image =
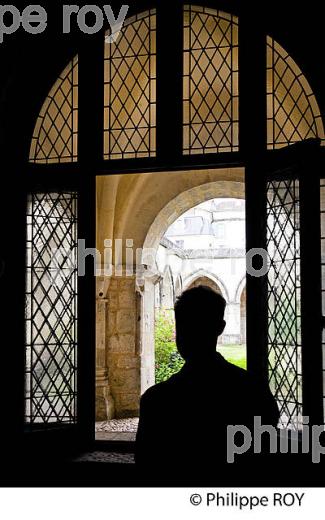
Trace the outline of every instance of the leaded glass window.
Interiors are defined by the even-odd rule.
[[[152,157],[156,155],[156,17],[155,10],[150,10],[127,20],[116,43],[108,43],[105,37],[104,86],[104,159],[114,159]]]
[[[239,101],[238,78],[238,18],[223,12],[196,6],[185,6],[184,15],[184,68],[183,87],[184,91],[183,116],[183,153],[188,154],[197,154],[238,151],[239,145]]]
[[[30,155],[30,161],[36,163],[54,163],[73,162],[77,161],[78,149],[78,59],[76,56],[68,65],[61,74],[48,95],[44,103],[37,120],[31,144]]]
[[[279,426],[283,428],[300,429],[302,420],[302,376],[301,353],[301,296],[300,273],[300,225],[299,202],[299,182],[294,180],[286,181],[273,181],[268,184],[267,193],[267,250],[270,257],[270,268],[268,274],[268,336],[269,358],[269,381],[271,390],[277,401],[280,412],[280,421]]]
[[[27,263],[26,286],[26,340],[25,397],[25,421],[30,424],[39,423],[74,423],[76,419],[76,409],[77,339],[77,268],[76,264],[77,250],[77,198],[75,193],[36,193],[29,196],[27,207]]]
[[[290,55],[271,37],[267,37],[267,145],[269,149],[280,148],[308,138],[319,138],[324,139],[324,128],[316,99],[305,76]]]
[[[321,258],[322,280],[322,304],[323,326],[322,342],[323,364],[323,415],[325,421],[325,326],[324,328],[325,320],[325,181],[323,178],[320,183],[320,196],[321,198],[320,202],[321,210]]]

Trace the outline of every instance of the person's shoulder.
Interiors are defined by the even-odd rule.
[[[141,398],[141,402],[144,403],[157,399],[169,392],[169,380],[166,381],[162,382],[161,382],[154,385],[147,389],[144,393]]]
[[[229,362],[223,358],[224,363],[223,366],[223,370],[224,370],[223,374],[225,378],[229,377],[230,381],[233,378],[240,382],[245,386],[249,387],[253,389],[257,389],[263,386],[263,380],[257,376],[253,374],[246,369],[237,366]]]
[[[230,376],[239,378],[243,380],[243,381],[248,380],[246,381],[250,380],[250,374],[248,374],[247,370],[244,369],[233,364],[228,361],[222,356],[220,355],[219,361],[222,365],[221,370],[225,376],[226,377]]]
[[[144,393],[141,398],[141,404],[151,403],[155,401],[164,400],[168,400],[171,396],[175,396],[178,391],[180,381],[182,381],[181,371],[174,374],[166,380],[155,384],[147,389]]]

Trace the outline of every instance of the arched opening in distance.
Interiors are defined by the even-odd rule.
[[[169,353],[163,353],[165,366],[171,364],[174,369],[181,367],[181,361],[175,353],[175,346],[173,308],[176,296],[193,283],[204,282],[212,285],[223,294],[228,306],[233,307],[233,311],[227,310],[231,324],[228,336],[227,344],[239,342],[240,333],[236,305],[234,301],[236,288],[244,273],[245,227],[244,208],[244,171],[240,167],[227,170],[219,170],[130,175],[99,178],[97,185],[98,215],[97,233],[99,245],[102,237],[110,236],[113,244],[112,258],[119,254],[115,237],[121,237],[124,245],[132,240],[134,253],[137,249],[141,252],[137,265],[134,254],[134,274],[128,277],[125,271],[126,251],[123,246],[120,276],[113,275],[103,292],[104,276],[98,286],[98,295],[101,289],[102,296],[97,299],[98,308],[105,308],[105,326],[98,330],[98,339],[105,334],[103,341],[97,341],[98,360],[103,364],[97,368],[99,374],[106,374],[107,384],[97,384],[97,419],[104,422],[106,415],[108,395],[113,398],[115,406],[114,419],[137,417],[140,395],[156,381],[157,355],[154,348],[157,343],[157,319],[160,315],[161,344],[174,343]],[[227,246],[227,238],[234,239],[234,227],[238,226],[237,237],[241,242],[239,247],[233,242]],[[98,351],[105,346],[105,338],[109,343],[106,357]],[[165,376],[171,373],[170,366],[163,369]],[[188,211],[191,221],[184,222],[184,216]],[[221,265],[214,269],[213,264],[216,260]],[[193,244],[200,245],[200,249],[194,249]],[[166,355],[172,354],[171,363]]]
[[[182,278],[184,290],[201,285],[206,285],[222,295],[227,303],[225,318],[227,323],[226,328],[218,343],[218,349],[227,360],[246,368],[246,336],[244,332],[246,328],[242,321],[246,318],[246,301],[244,295],[241,302],[236,301],[238,287],[245,280],[245,212],[243,199],[231,198],[231,187],[229,185],[228,198],[212,198],[195,205],[179,216],[168,228],[160,241],[156,256],[156,267],[165,284],[165,275],[160,274],[169,266],[169,276]],[[181,365],[175,342],[175,324],[173,311],[162,303],[156,307],[155,320],[155,382],[163,381],[179,370]],[[180,212],[187,192],[178,196],[178,207]]]

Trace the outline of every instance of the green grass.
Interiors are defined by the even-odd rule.
[[[247,365],[246,364],[246,345],[222,345],[217,347],[217,351],[229,362],[241,368],[246,369]]]
[[[165,380],[180,370],[184,362],[177,350],[175,340],[175,323],[173,311],[167,310],[161,310],[156,312],[155,321],[155,382],[157,383]],[[224,358],[231,363],[241,368],[246,369],[246,345],[222,345],[216,348]]]

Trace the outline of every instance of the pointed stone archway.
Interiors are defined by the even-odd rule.
[[[214,274],[202,269],[200,269],[186,278],[185,277],[184,284],[184,290],[200,285],[205,285],[211,288],[223,296],[227,303],[229,302],[229,295],[226,287],[222,280]]]

